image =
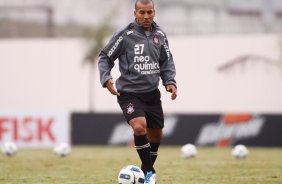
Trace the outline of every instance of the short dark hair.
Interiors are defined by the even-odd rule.
[[[139,2],[143,4],[146,4],[152,2],[153,6],[154,9],[154,4],[153,0],[136,0],[135,5],[135,10],[137,10],[137,3]]]

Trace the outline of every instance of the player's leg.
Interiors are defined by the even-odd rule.
[[[160,98],[160,94],[159,90],[155,90],[150,94],[150,98],[148,99],[147,104],[145,107],[145,115],[147,126],[147,136],[150,143],[150,147],[151,149],[150,151],[152,163],[154,164],[157,158],[158,154],[158,150],[160,145],[163,138],[164,117]],[[141,168],[143,168],[144,169],[142,165]]]
[[[135,146],[141,161],[144,166],[145,170],[156,172],[155,171],[153,167],[150,155],[150,145],[147,136],[145,113],[143,109],[143,105],[142,104],[136,96],[130,93],[120,93],[120,96],[118,96],[118,101],[125,117],[128,123],[129,123],[133,130],[134,134],[134,140]]]
[[[161,127],[163,127],[163,121],[159,121],[160,125],[160,127],[157,122],[154,126],[150,125],[150,127],[155,127],[153,128],[147,128],[147,136],[148,140],[150,143],[150,155],[152,163],[152,168],[154,164],[158,155],[158,149],[161,143],[163,136],[163,132]],[[141,167],[142,171],[144,169],[146,174],[146,183],[144,184],[155,184],[156,182],[156,172],[150,172],[144,168],[144,166],[143,164]],[[150,123],[152,123],[152,120],[150,120]],[[151,119],[149,118],[147,117],[147,119]],[[160,128],[156,128],[156,126],[158,127]]]
[[[151,107],[149,112],[146,112],[146,115],[145,115],[147,123],[147,136],[150,143],[151,149],[151,157],[153,165],[154,165],[158,155],[158,150],[163,138],[163,134],[164,120],[163,111],[161,105],[158,105],[154,107]]]
[[[147,128],[147,133],[148,141],[150,142],[150,146],[151,148],[150,153],[153,166],[157,158],[158,154],[158,150],[161,143],[163,137],[163,133],[162,129],[155,129]]]
[[[149,171],[155,172],[151,158],[151,153],[150,144],[147,137],[146,122],[145,117],[138,117],[131,119],[129,122],[134,132],[134,139],[135,147],[137,151],[143,166],[144,170]]]
[[[158,149],[162,140],[163,136],[163,134],[162,130],[164,126],[164,118],[161,100],[161,95],[159,90],[157,89],[152,92],[146,100],[147,100],[145,108],[145,116],[147,124],[147,136],[149,141],[151,145],[151,151],[150,149],[152,163],[153,165],[156,160],[158,153]],[[156,173],[153,173],[147,172],[146,179],[146,183],[149,184],[155,184],[156,182]]]
[[[159,137],[160,138],[162,134],[162,132],[155,130],[151,130],[149,134],[153,134],[152,135],[148,135],[147,129],[146,127],[147,125],[145,117],[138,117],[131,119],[129,122],[133,129],[134,133],[134,137],[135,147],[137,151],[142,162],[142,165],[143,169],[147,172],[144,173],[146,177],[145,180],[145,184],[156,184],[156,176],[155,171],[153,167],[151,149],[150,144],[148,140],[149,136],[151,139],[151,141],[160,141]]]

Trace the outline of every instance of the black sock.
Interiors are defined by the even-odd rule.
[[[144,172],[149,171],[153,171],[151,172],[155,173],[152,162],[150,152],[150,143],[149,143],[146,135],[142,135],[138,136],[134,135],[134,137],[135,147],[141,160],[143,168],[142,171],[143,169],[144,174],[147,174]]]
[[[158,155],[158,150],[160,143],[154,143],[150,142],[151,150],[150,155],[151,153],[151,158],[153,166],[155,162]]]
[[[150,154],[152,162],[152,164],[153,166],[155,162],[158,155],[158,150],[160,143],[154,143],[150,142],[150,148],[151,146]],[[146,172],[147,172],[145,167],[142,163],[141,168],[141,169],[144,173],[146,176]]]

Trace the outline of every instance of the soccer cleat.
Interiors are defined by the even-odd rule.
[[[156,184],[156,174],[151,171],[149,172],[147,172],[145,180],[145,184]]]

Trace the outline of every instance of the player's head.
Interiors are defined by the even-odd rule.
[[[154,4],[152,0],[136,0],[135,4],[135,8],[134,15],[136,19],[136,22],[143,27],[144,30],[149,30],[151,29],[151,25],[153,22],[155,15],[155,13]]]

